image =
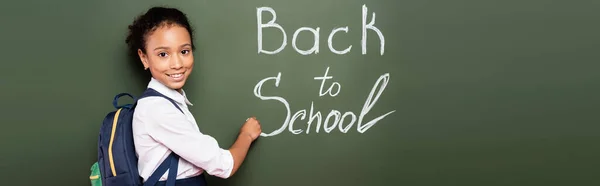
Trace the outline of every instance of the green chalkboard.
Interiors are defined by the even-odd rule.
[[[136,1],[97,0],[91,1],[55,0],[5,2],[0,6],[2,63],[1,92],[0,173],[2,185],[89,185],[90,166],[95,161],[97,136],[103,117],[112,110],[111,102],[114,95],[124,92],[140,95],[149,79],[138,62],[128,57],[125,39],[128,24],[151,6],[162,5],[179,8],[189,16],[196,35],[195,69],[185,88],[193,105],[191,109],[202,131],[215,137],[223,148],[228,148],[234,141],[239,128],[247,117],[253,115],[260,119],[265,133],[252,147],[247,159],[236,175],[226,180],[209,176],[210,185],[248,186],[293,185],[462,185],[546,185],[600,185],[600,98],[600,1],[573,0],[569,1],[520,0],[499,1],[481,0],[395,0],[340,0],[322,1],[226,0]]]

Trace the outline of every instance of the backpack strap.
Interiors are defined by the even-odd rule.
[[[177,169],[178,169],[178,163],[179,157],[175,153],[171,153],[159,166],[155,171],[148,179],[144,184],[144,186],[152,186],[156,184],[159,180],[160,177],[168,170],[174,170],[169,172],[166,185],[169,186],[173,186],[175,185]]]
[[[141,99],[145,97],[156,96],[162,97],[168,100],[177,108],[183,113],[183,111],[177,104],[174,100],[166,96],[151,88],[148,88],[137,100]],[[137,104],[137,101],[136,102]]]
[[[167,179],[166,186],[175,186],[176,177],[178,168],[178,164],[179,156],[172,152],[169,155],[159,166],[147,180],[142,186],[152,186],[156,184],[159,180],[162,175],[168,170],[170,170]],[[162,97],[168,100],[178,109],[183,113],[183,111],[177,104],[174,100],[162,94],[151,88],[148,88],[136,101],[145,97],[156,96]]]

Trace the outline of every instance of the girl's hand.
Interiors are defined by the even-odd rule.
[[[241,129],[240,134],[242,134],[250,136],[252,140],[254,140],[258,138],[262,132],[260,122],[254,117],[249,117],[244,124]]]

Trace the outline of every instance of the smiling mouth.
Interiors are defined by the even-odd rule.
[[[168,76],[174,78],[178,78],[182,77],[184,73],[175,73],[173,74],[165,74]]]

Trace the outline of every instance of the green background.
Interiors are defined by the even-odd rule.
[[[543,0],[427,0],[327,0],[285,1],[281,0],[215,1],[200,0],[178,1],[55,0],[51,1],[6,1],[0,6],[2,66],[1,88],[0,173],[2,185],[89,185],[89,168],[95,160],[97,135],[104,116],[113,109],[111,103],[113,96],[120,92],[141,93],[149,80],[139,63],[127,57],[125,39],[128,24],[152,5],[166,5],[179,8],[187,13],[196,32],[195,69],[185,89],[194,105],[191,109],[202,131],[216,138],[223,148],[228,148],[234,141],[239,128],[248,116],[255,115],[260,119],[264,131],[269,133],[281,127],[286,117],[285,107],[279,101],[258,99],[252,91],[260,80],[282,73],[278,88],[272,80],[265,83],[262,92],[263,96],[279,96],[289,103],[292,114],[312,107],[326,117],[332,109],[359,115],[375,82],[384,73],[390,73],[389,83],[364,120],[368,121],[395,110],[364,133],[356,131],[356,122],[347,133],[316,131],[314,123],[307,133],[293,134],[287,130],[276,136],[259,138],[252,147],[246,161],[235,176],[226,180],[210,177],[210,185],[462,185],[600,185],[600,120],[598,115],[600,108],[600,1],[588,0],[555,1]],[[256,7],[270,6],[278,13],[276,22],[285,28],[288,43],[284,50],[274,55],[258,54]],[[301,55],[292,48],[292,34],[300,27],[320,27],[319,54]],[[375,25],[385,36],[385,54],[379,55],[380,42],[375,32],[368,31],[367,54],[361,54],[362,4],[368,8],[367,22],[376,14]],[[332,79],[326,82],[325,89],[334,81],[342,85],[338,96],[319,96],[320,82],[312,78],[324,75],[327,66]],[[263,32],[263,46],[271,51],[282,43],[281,31],[267,27]],[[352,44],[352,50],[344,55],[333,54],[327,47],[327,38],[332,28],[349,27],[349,33],[338,32],[332,43],[340,50]],[[314,41],[308,31],[298,34],[297,47],[309,49]],[[294,128],[307,130],[307,119],[294,122]],[[263,24],[273,18],[267,13],[263,13]]]

